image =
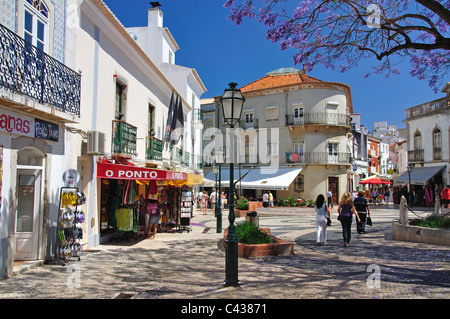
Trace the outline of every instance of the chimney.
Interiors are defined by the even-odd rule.
[[[157,7],[153,7],[148,10],[148,26],[152,26],[151,25],[158,27],[163,27],[163,12]]]
[[[303,73],[306,74],[306,67],[304,62],[303,65]]]

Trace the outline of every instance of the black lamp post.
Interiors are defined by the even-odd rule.
[[[412,164],[408,164],[407,168],[409,179],[409,194],[408,199],[409,203],[408,203],[411,208],[413,206],[412,199],[412,194],[411,177],[411,173],[413,168]]]
[[[221,166],[223,163],[223,155],[220,153],[216,153],[214,162],[213,167],[214,173],[216,176],[216,195],[215,212],[215,216],[217,220],[216,230],[217,234],[222,232],[222,221],[221,200],[220,196],[221,182]],[[217,185],[217,174],[218,176],[218,188]]]
[[[234,199],[234,132],[232,132],[230,150],[231,150],[230,171],[229,204],[229,224],[227,237],[224,241],[225,249],[225,286],[238,286],[238,240],[236,235],[236,231],[234,223],[235,219],[234,206],[235,206]],[[223,113],[224,121],[233,129],[235,125],[239,122],[242,112],[245,99],[240,90],[236,88],[237,84],[233,82],[229,84],[229,88],[225,89],[224,93],[220,99]]]

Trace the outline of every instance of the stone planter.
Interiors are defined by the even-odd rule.
[[[431,244],[440,245],[445,245],[450,246],[450,230],[442,229],[436,229],[424,227],[407,225],[403,225],[398,221],[393,221],[392,226],[392,236],[393,240],[414,242]]]
[[[246,213],[250,210],[243,210],[235,209],[235,217],[238,218],[244,217],[248,214]]]
[[[242,243],[238,243],[238,256],[242,258],[249,258],[269,256],[292,255],[294,254],[294,244],[280,239],[270,234],[270,228],[261,228],[261,230],[268,234],[276,242],[269,244],[260,244],[250,245]],[[224,237],[225,239],[228,233],[228,228],[224,230]]]

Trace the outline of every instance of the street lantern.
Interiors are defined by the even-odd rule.
[[[224,121],[232,127],[233,127],[239,122],[242,112],[245,99],[242,94],[240,90],[236,88],[237,83],[231,82],[228,89],[225,89],[224,93],[220,99],[221,104],[223,113]]]
[[[227,237],[224,241],[225,251],[225,286],[238,286],[238,241],[234,224],[235,218],[234,209],[235,205],[234,200],[234,156],[231,156],[230,165],[230,181],[228,201],[229,201],[229,224]],[[245,99],[240,90],[236,88],[237,84],[233,82],[229,84],[229,88],[225,90],[220,100],[222,108],[224,120],[232,129],[239,122],[242,112]],[[234,154],[234,135],[232,131],[231,145],[229,146],[231,150],[231,154]]]
[[[411,179],[411,173],[413,169],[413,168],[412,164],[408,164],[407,169],[409,180],[409,194],[408,199],[409,203],[408,203],[411,208],[412,206],[412,196]]]

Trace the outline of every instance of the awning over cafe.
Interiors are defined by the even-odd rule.
[[[236,182],[236,186],[245,189],[277,190],[287,190],[291,184],[302,170],[302,168],[289,168],[267,167],[250,168],[243,169],[239,172],[239,168],[235,168],[234,173],[234,181]],[[229,179],[230,181],[229,169],[226,168],[221,170],[221,187],[229,187]],[[215,175],[211,170],[204,178],[215,180]],[[241,176],[244,176],[239,182],[237,182]]]
[[[437,166],[433,167],[414,167],[410,173],[411,185],[426,185],[427,181],[435,176],[445,170],[446,166]],[[409,172],[405,172],[395,179],[395,184],[409,184]]]

